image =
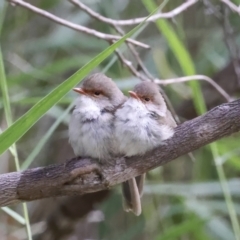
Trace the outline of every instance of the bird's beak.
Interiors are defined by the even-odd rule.
[[[73,88],[73,92],[74,91],[81,94],[86,95],[87,95],[86,91],[83,90],[85,89],[79,88]]]
[[[140,100],[137,94],[133,91],[129,91],[129,93],[131,97],[136,99],[139,100]]]

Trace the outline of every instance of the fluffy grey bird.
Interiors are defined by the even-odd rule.
[[[114,82],[104,74],[98,73],[90,76],[81,83],[81,87],[72,89],[80,94],[76,100],[75,107],[72,114],[69,126],[69,141],[73,149],[76,156],[89,157],[98,159],[102,163],[111,159],[116,152],[116,147],[114,143],[113,126],[114,112],[118,106],[119,106],[125,101],[125,97]]]
[[[171,114],[168,110],[165,101],[160,93],[157,85],[151,82],[141,82],[134,87],[133,91],[129,91],[130,96],[127,101],[124,102],[122,106],[118,108],[115,114],[115,136],[117,140],[118,149],[121,154],[128,157],[138,155],[142,155],[154,148],[162,144],[163,141],[173,136],[176,124]],[[141,215],[141,203],[140,198],[142,194],[144,175],[142,175],[128,181],[123,184],[123,204],[125,211],[131,211],[136,215]],[[138,191],[136,191],[136,186],[138,187]]]

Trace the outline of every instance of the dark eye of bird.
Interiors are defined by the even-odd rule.
[[[94,94],[94,95],[99,96],[100,94],[100,92],[99,91],[95,91]]]
[[[149,100],[150,102],[150,98],[146,97],[143,99],[148,102]]]

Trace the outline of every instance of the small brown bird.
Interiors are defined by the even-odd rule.
[[[118,144],[118,149],[122,155],[128,157],[138,155],[142,155],[154,148],[162,144],[164,140],[171,138],[174,134],[174,129],[176,124],[171,114],[168,110],[165,101],[160,93],[157,85],[151,82],[141,82],[134,87],[133,91],[129,91],[130,96],[126,102],[122,106],[118,108],[115,114],[115,134]],[[142,194],[144,179],[145,175],[141,175],[128,181],[123,184],[123,206],[126,211],[131,211],[136,215],[141,215],[141,203],[140,198]]]
[[[69,141],[73,149],[76,156],[89,157],[98,159],[99,161],[103,163],[110,160],[117,152],[114,137],[114,131],[113,127],[114,113],[117,107],[121,105],[126,99],[115,83],[109,78],[103,74],[99,73],[90,76],[83,81],[80,88],[74,88],[73,90],[80,94],[76,101],[75,107],[72,114],[69,126]]]

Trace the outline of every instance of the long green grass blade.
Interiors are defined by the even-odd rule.
[[[11,109],[8,92],[8,87],[7,85],[5,72],[2,54],[1,47],[0,45],[0,84],[2,92],[3,99],[3,103],[5,115],[8,127],[12,125],[12,118]],[[22,204],[23,208],[23,211],[26,225],[26,229],[28,237],[29,240],[32,240],[32,236],[30,224],[27,207],[26,203],[24,203]],[[15,143],[12,144],[12,146],[8,146],[11,147],[11,152],[14,158],[17,171],[21,170],[20,169],[19,160],[17,150]]]

